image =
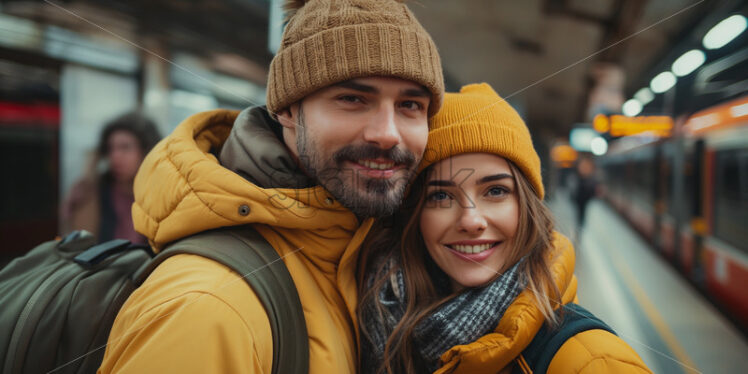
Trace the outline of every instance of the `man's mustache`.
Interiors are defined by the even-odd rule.
[[[333,154],[333,159],[338,165],[344,161],[357,161],[363,159],[389,159],[398,164],[403,165],[407,168],[411,168],[416,162],[416,158],[414,154],[405,150],[395,147],[385,150],[372,145],[359,146],[349,145],[340,149]]]

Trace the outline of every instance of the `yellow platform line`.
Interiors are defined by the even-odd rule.
[[[609,250],[604,251],[611,255],[613,265],[619,273],[648,318],[677,360],[685,367],[696,372],[701,372],[694,363],[667,324],[664,319],[639,283],[631,270],[619,254],[615,253],[614,246],[609,246]]]

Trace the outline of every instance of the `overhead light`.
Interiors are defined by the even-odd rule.
[[[160,91],[154,90],[153,89],[147,91],[145,95],[144,100],[147,106],[157,106],[161,105],[166,98],[164,93]]]
[[[599,134],[594,130],[590,128],[575,128],[571,130],[569,137],[569,143],[575,150],[585,152],[589,152],[591,149],[591,143],[593,139],[599,137]]]
[[[638,100],[642,105],[645,105],[651,102],[655,97],[654,93],[648,88],[646,87],[639,90],[634,94],[634,98]]]
[[[650,83],[651,90],[655,93],[662,93],[667,91],[674,86],[677,80],[675,76],[670,71],[661,73],[654,77]]]
[[[680,77],[685,76],[689,74],[701,66],[706,60],[706,56],[703,51],[698,49],[694,49],[685,53],[673,62],[672,71],[675,75]]]
[[[720,123],[720,117],[717,113],[709,114],[693,118],[690,120],[693,130],[700,130],[709,127],[713,126]]]
[[[176,89],[171,91],[170,101],[172,105],[177,107],[188,108],[195,111],[202,111],[214,109],[217,107],[217,102],[214,97],[198,93],[197,93]]]
[[[0,34],[0,45],[12,47],[20,47],[33,48],[39,46],[43,41],[42,28],[35,22],[21,18],[15,17],[0,13],[0,30],[4,30]]]
[[[605,154],[607,152],[608,146],[607,142],[604,138],[600,137],[593,138],[590,144],[590,148],[593,154],[597,156],[601,156]]]
[[[748,103],[745,104],[737,105],[730,108],[731,115],[735,118],[736,118],[748,115]]]
[[[622,107],[622,111],[624,115],[629,117],[633,117],[637,115],[642,111],[643,107],[641,103],[635,99],[630,99],[624,103]]]
[[[745,30],[748,25],[748,23],[745,16],[738,14],[729,17],[720,22],[707,32],[702,41],[705,48],[710,49],[717,49],[722,47],[727,44],[741,34]]]
[[[601,133],[605,133],[610,131],[610,122],[609,117],[601,113],[596,115],[593,119],[593,127],[597,132]]]

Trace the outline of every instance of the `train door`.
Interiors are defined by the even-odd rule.
[[[660,162],[660,173],[659,178],[661,183],[658,190],[659,195],[658,199],[661,203],[660,214],[660,220],[659,239],[660,250],[668,257],[672,259],[679,257],[677,234],[680,225],[679,214],[680,202],[678,198],[676,182],[677,178],[675,178],[683,173],[679,168],[679,164],[676,159],[677,155],[675,151],[676,144],[672,141],[662,143],[662,156]]]
[[[706,187],[712,184],[706,172],[707,160],[705,142],[702,138],[695,142],[691,156],[692,174],[689,199],[690,211],[690,223],[692,236],[691,240],[692,244],[692,253],[690,258],[684,258],[686,274],[700,287],[704,288],[705,282],[703,260],[703,245],[704,237],[707,232],[707,226],[708,217],[706,217],[705,201]]]
[[[655,166],[655,148],[651,146],[646,146],[638,149],[638,152],[630,154],[629,166],[633,176],[630,182],[631,188],[629,194],[631,204],[628,208],[629,217],[637,230],[644,235],[649,242],[653,242],[655,234],[655,213],[654,204],[655,188],[658,170]]]
[[[713,156],[711,179],[711,198],[708,206],[712,212],[708,214],[709,234],[703,239],[703,276],[706,288],[710,296],[714,297],[744,323],[748,322],[748,294],[745,290],[745,286],[748,282],[748,232],[745,227],[748,220],[748,148],[743,143],[735,147],[708,147]]]
[[[651,180],[653,181],[652,185],[653,211],[652,241],[655,247],[662,250],[663,246],[663,238],[661,234],[662,226],[662,222],[665,205],[664,199],[666,194],[663,190],[665,183],[663,176],[665,173],[663,159],[663,143],[656,143],[654,147],[653,163],[650,172],[652,172]]]
[[[59,174],[59,138],[60,118],[59,95],[59,67],[49,66],[44,61],[37,65],[0,58],[0,161],[0,233],[3,242],[0,254],[0,265],[17,255],[39,243],[41,238],[52,239],[57,233],[57,217]]]

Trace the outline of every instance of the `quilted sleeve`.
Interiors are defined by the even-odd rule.
[[[637,353],[625,342],[615,335],[603,330],[589,330],[578,334],[566,341],[556,353],[549,366],[548,373],[578,373],[582,374],[603,373],[613,374],[618,373],[625,374],[635,373],[653,373],[647,367]]]

